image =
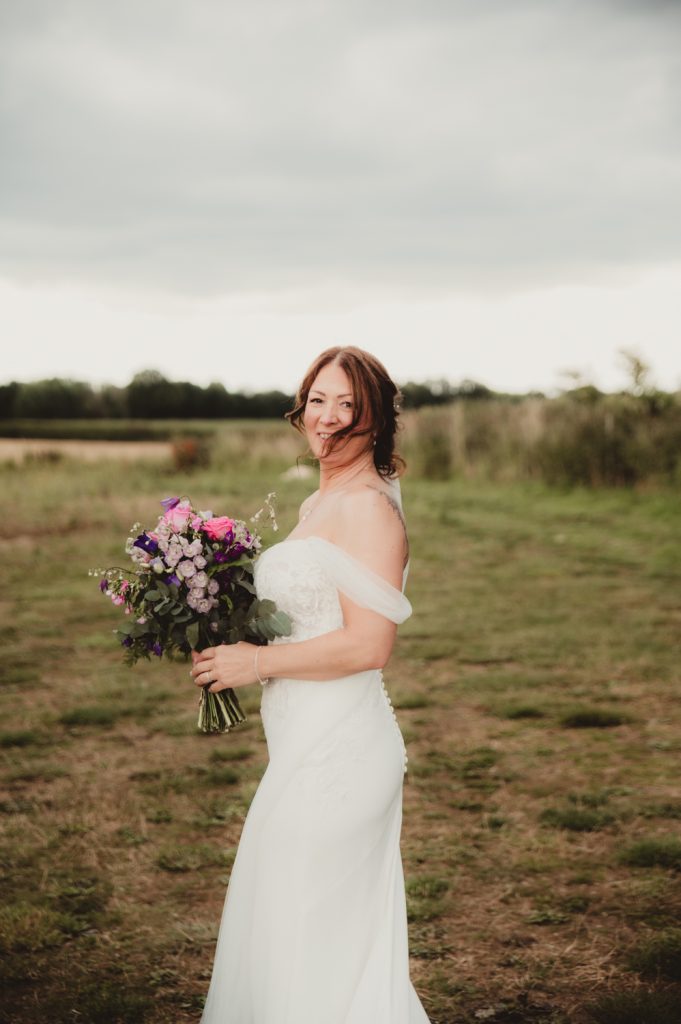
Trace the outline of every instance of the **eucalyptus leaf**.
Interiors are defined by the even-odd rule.
[[[199,639],[199,625],[197,621],[193,622],[187,627],[186,634],[187,639],[192,649],[196,649]]]

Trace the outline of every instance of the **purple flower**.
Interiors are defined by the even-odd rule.
[[[127,635],[122,638],[121,642],[123,646],[128,647],[132,646],[133,642],[133,638],[131,636]]]
[[[99,584],[99,588],[101,592],[106,592],[106,591],[108,587],[108,582],[106,579],[102,579]]]
[[[173,584],[179,586],[181,582],[179,578],[176,574],[172,573],[166,577],[166,583]]]
[[[159,642],[155,642],[152,647],[153,654],[160,658],[164,650]]]
[[[223,551],[218,550],[214,554],[214,558],[215,562],[219,563],[223,563],[228,562],[230,558],[229,554]]]
[[[170,497],[163,499],[160,503],[166,512],[175,507],[181,501],[180,497]]]
[[[145,531],[136,538],[132,547],[136,547],[150,554],[156,554],[158,547],[158,542],[152,538],[151,539]]]

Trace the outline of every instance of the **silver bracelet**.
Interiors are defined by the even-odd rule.
[[[264,679],[262,679],[259,673],[258,668],[258,655],[260,650],[260,646],[256,646],[256,650],[254,658],[254,668],[256,676],[261,685],[265,686],[264,685],[270,681],[268,676]]]

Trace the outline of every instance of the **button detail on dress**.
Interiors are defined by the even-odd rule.
[[[393,707],[392,702],[384,683],[382,672],[380,674],[381,684],[381,688],[385,701],[393,719],[394,725],[400,740],[404,753],[403,770],[403,774],[407,773],[408,758],[404,742],[399,725],[396,713]]]

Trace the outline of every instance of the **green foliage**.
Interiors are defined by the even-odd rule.
[[[681,994],[675,991],[657,990],[649,991],[637,989],[609,993],[601,996],[584,1008],[588,1020],[594,1024],[677,1024],[681,1018]]]
[[[118,709],[102,705],[83,705],[62,713],[57,720],[62,724],[69,727],[90,726],[105,728],[112,725],[126,713]]]
[[[0,748],[22,747],[37,746],[49,742],[49,738],[35,730],[9,730],[0,732]]]
[[[563,808],[547,808],[540,814],[540,821],[551,826],[578,832],[591,832],[605,827],[615,821],[615,816],[611,813],[583,807],[567,807]]]
[[[630,717],[620,712],[596,708],[582,708],[563,714],[560,718],[560,724],[567,728],[606,728],[615,727],[631,721]]]
[[[227,851],[205,844],[178,844],[165,846],[159,853],[156,860],[157,866],[165,871],[183,873],[198,870],[202,868],[216,865],[227,867],[233,863],[234,855],[233,851]]]
[[[540,719],[545,717],[545,712],[534,705],[528,704],[511,704],[500,708],[496,713],[503,717],[511,720],[524,719]]]
[[[85,981],[70,979],[67,989],[43,1003],[42,1012],[51,1024],[72,1024],[75,1020],[81,1024],[145,1024],[154,1008],[154,993],[147,992],[139,981],[137,986],[124,979],[90,978]]]
[[[211,761],[219,763],[244,760],[250,758],[254,752],[253,748],[234,746],[219,747],[212,751],[210,757]]]
[[[676,927],[664,930],[641,941],[638,946],[631,950],[628,957],[629,967],[642,975],[654,977],[662,977],[681,983],[681,928]]]
[[[681,871],[681,839],[674,836],[658,837],[638,840],[622,851],[619,858],[622,864],[637,867],[662,867]]]
[[[408,918],[410,922],[423,921],[428,921],[441,915],[444,909],[443,900],[450,887],[449,881],[445,878],[433,875],[425,875],[408,879],[405,886],[406,890]]]

